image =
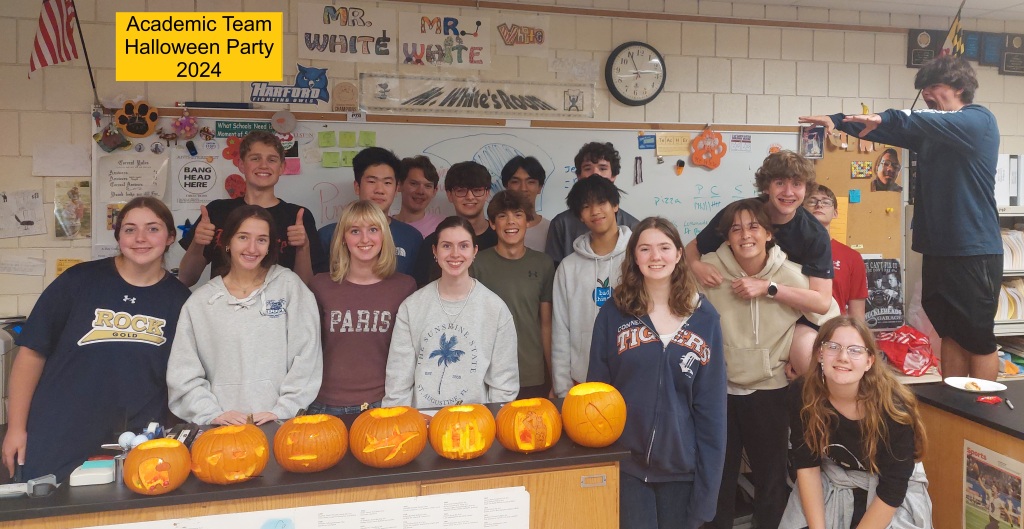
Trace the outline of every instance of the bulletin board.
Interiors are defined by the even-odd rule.
[[[565,198],[575,179],[573,158],[583,144],[592,141],[612,142],[620,154],[622,167],[616,184],[623,192],[620,207],[638,218],[654,215],[665,216],[677,225],[685,243],[694,237],[722,207],[735,200],[755,196],[754,173],[771,149],[796,149],[798,127],[716,127],[728,149],[716,170],[693,165],[687,155],[657,156],[652,143],[640,137],[668,131],[685,131],[695,138],[706,125],[680,125],[625,123],[554,122],[371,115],[363,122],[347,121],[345,114],[294,113],[299,121],[292,135],[298,150],[296,160],[289,160],[286,171],[275,190],[279,198],[305,207],[314,215],[318,227],[337,221],[343,207],[355,198],[350,158],[364,146],[375,145],[391,149],[400,158],[422,154],[429,155],[442,177],[452,164],[471,159],[486,166],[492,175],[492,193],[502,189],[499,172],[507,160],[517,155],[536,156],[548,173],[547,181],[536,209],[548,219],[566,209]],[[107,153],[94,146],[94,177],[100,194],[111,171],[110,155],[129,166],[137,158],[156,166],[162,158],[166,163],[162,198],[171,207],[180,231],[198,220],[199,206],[213,199],[229,197],[227,189],[242,173],[224,155],[230,146],[228,137],[193,138],[196,155],[188,153],[184,139],[154,150],[153,143],[167,144],[155,135],[135,140],[142,147]],[[232,128],[245,129],[253,123],[269,124],[273,112],[263,111],[189,109],[199,125],[214,133]],[[96,196],[94,244],[94,256],[108,255],[117,248],[105,220],[115,208],[105,205],[113,196]],[[454,214],[442,188],[429,207],[431,213]],[[158,125],[166,131],[181,112],[181,108],[159,109]],[[176,243],[167,256],[167,268],[175,267],[184,253]],[[675,173],[678,159],[687,162],[680,175]],[[402,198],[397,196],[391,214],[398,211]]]
[[[833,237],[863,254],[881,254],[883,258],[902,259],[903,238],[903,198],[905,191],[872,191],[872,182],[876,177],[880,156],[889,146],[879,143],[873,143],[869,152],[862,152],[859,138],[842,135],[848,147],[836,146],[826,141],[822,159],[816,160],[816,173],[818,182],[827,186],[835,192],[840,202],[840,215],[846,215],[846,236],[842,237],[842,222],[833,222]],[[907,167],[900,167],[896,182],[906,189]],[[904,149],[895,148],[902,166],[906,165],[907,153]],[[859,203],[855,197],[846,205],[842,204],[845,199],[851,199],[851,191],[859,191]],[[836,237],[838,229],[840,237]]]

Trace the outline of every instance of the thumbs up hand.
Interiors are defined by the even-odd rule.
[[[201,216],[194,228],[193,244],[197,244],[205,246],[211,243],[215,235],[215,226],[210,220],[208,212],[205,205],[200,206]]]
[[[308,240],[303,220],[304,212],[304,208],[300,208],[297,214],[295,223],[287,228],[287,233],[288,245],[298,248],[303,248],[308,244]]]

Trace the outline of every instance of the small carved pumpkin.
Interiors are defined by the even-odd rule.
[[[158,495],[173,491],[185,482],[190,472],[190,461],[189,450],[180,441],[170,438],[159,438],[144,442],[130,451],[126,457],[123,469],[123,478],[125,486],[132,491],[146,495]]]
[[[285,470],[291,472],[306,473],[317,472],[331,468],[342,459],[348,448],[348,432],[344,424],[339,418],[324,414],[298,416],[285,422],[277,431],[274,438],[274,456],[279,465]]]
[[[616,441],[623,432],[626,419],[626,406],[623,398],[617,389],[608,384],[600,382],[586,382],[575,386],[567,393],[562,405],[562,419],[566,434],[576,443],[583,446],[596,448],[608,446]]]
[[[479,457],[486,453],[494,441],[496,427],[494,417],[488,408],[481,404],[464,404],[445,407],[437,412],[431,420],[429,430],[429,437],[431,445],[438,454],[448,459],[459,460],[467,460]]]
[[[554,446],[561,437],[562,423],[558,410],[549,400],[542,398],[531,398],[518,400],[505,404],[496,415],[497,439],[507,450],[523,453],[539,452]]]
[[[427,441],[427,429],[425,421],[418,411],[410,407],[401,406],[389,408],[374,408],[366,410],[355,419],[350,430],[350,443],[353,456],[367,466],[378,468],[391,468],[405,465],[417,457],[425,448]]]
[[[265,435],[259,428],[251,424],[221,426],[203,433],[193,442],[191,454],[192,458],[192,471],[200,481],[220,485],[243,482],[259,475],[266,466],[269,455],[269,444]]]

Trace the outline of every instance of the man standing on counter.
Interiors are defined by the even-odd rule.
[[[967,376],[995,380],[998,370],[994,324],[1002,273],[1002,245],[994,191],[996,167],[1000,137],[995,117],[989,110],[972,102],[979,82],[967,60],[945,55],[924,65],[915,76],[915,88],[920,89],[928,110],[887,110],[879,114],[815,116],[800,117],[799,122],[825,126],[830,133],[835,128],[869,140],[911,149],[919,154],[918,179],[915,191],[912,250],[923,254],[922,277],[922,305],[941,339],[942,376]]]

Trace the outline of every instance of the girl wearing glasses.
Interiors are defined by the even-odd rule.
[[[727,441],[716,523],[719,527],[731,527],[742,451],[746,451],[753,473],[754,499],[753,516],[761,527],[777,527],[789,491],[786,482],[788,416],[786,411],[787,379],[786,370],[797,322],[803,318],[817,326],[840,313],[833,298],[825,315],[813,313],[818,295],[808,289],[810,279],[802,273],[801,266],[788,260],[785,253],[774,243],[773,227],[765,206],[759,199],[746,199],[732,203],[724,209],[718,229],[725,242],[714,252],[704,255],[701,260],[714,266],[724,278],[718,286],[705,288],[705,294],[721,315],[727,374]]]
[[[796,486],[792,492],[780,527],[784,529],[812,528],[822,529],[906,527],[931,527],[931,507],[924,470],[920,460],[925,452],[926,438],[914,395],[896,380],[889,368],[878,357],[878,349],[871,333],[864,323],[845,315],[823,324],[813,345],[817,354],[815,367],[796,384],[790,406],[792,431],[790,459],[797,470]]]

